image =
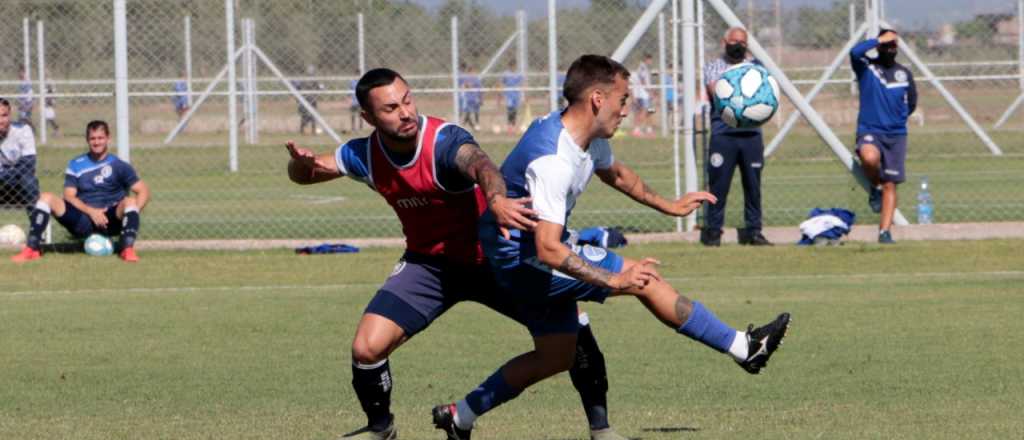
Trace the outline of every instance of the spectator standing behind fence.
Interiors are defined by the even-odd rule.
[[[897,34],[894,30],[883,29],[877,38],[865,40],[854,47],[850,52],[851,64],[857,78],[860,100],[856,138],[858,154],[862,169],[872,185],[869,196],[869,205],[873,212],[880,213],[880,221],[878,242],[886,244],[894,243],[890,230],[897,203],[896,185],[905,181],[905,163],[907,144],[907,118],[914,112],[917,102],[916,87],[910,70],[895,61],[898,51]],[[866,54],[872,49],[876,49],[877,57],[870,59]]]
[[[22,68],[20,75],[21,82],[17,90],[21,96],[17,99],[17,103],[19,114],[18,122],[29,126],[34,134],[34,125],[32,122],[32,115],[34,107],[34,101],[32,96],[33,92],[32,84],[27,75],[26,71]]]
[[[727,198],[735,168],[739,166],[744,196],[744,216],[746,227],[738,230],[738,242],[745,245],[772,245],[762,234],[761,177],[764,161],[764,146],[760,128],[732,128],[721,119],[722,109],[712,105],[711,120],[711,134],[707,167],[710,192],[716,196],[719,203],[708,205],[705,225],[701,232],[700,242],[707,246],[720,246]],[[724,53],[721,57],[707,64],[704,71],[709,96],[713,96],[714,84],[726,70],[734,65],[747,62],[747,34],[744,29],[735,27],[727,30],[722,42]]]
[[[60,136],[60,127],[56,120],[55,96],[56,90],[52,83],[46,83],[46,97],[44,103],[43,113],[46,124],[53,130],[53,134],[56,138]],[[50,77],[48,73],[46,77]]]
[[[185,80],[183,79],[174,82],[173,87],[174,94],[172,97],[172,101],[177,115],[179,119],[183,118],[189,110],[188,86]]]
[[[516,63],[514,60],[509,63],[509,69],[502,74],[501,80],[502,92],[499,96],[499,104],[503,99],[506,111],[506,129],[509,134],[513,134],[517,132],[517,124],[518,110],[523,100],[523,93],[521,89],[525,78],[516,69]]]
[[[479,115],[482,102],[482,83],[480,77],[469,70],[467,65],[463,63],[460,70],[463,72],[460,82],[460,88],[463,89],[460,94],[460,111],[462,114],[462,122],[464,127],[470,127],[477,132],[480,128]]]
[[[37,163],[35,138],[30,126],[19,122],[11,122],[11,103],[7,100],[0,97],[0,206],[6,206],[25,207],[28,211],[39,195],[39,185],[35,172]]]
[[[359,101],[356,94],[356,90],[359,79],[362,75],[362,73],[358,68],[354,72],[356,77],[350,80],[350,89],[352,93],[349,102],[350,129],[354,133],[358,130],[363,130],[363,120],[360,114],[361,108]]]
[[[639,137],[653,137],[653,128],[650,123],[651,117],[655,110],[653,102],[653,98],[650,89],[653,85],[651,78],[650,65],[654,59],[651,54],[645,54],[643,59],[630,79],[633,96],[634,110],[634,126],[632,134]]]
[[[138,257],[133,249],[140,225],[140,213],[147,203],[150,195],[148,187],[138,176],[132,166],[108,152],[110,136],[108,125],[103,121],[94,120],[87,124],[86,133],[89,150],[71,160],[66,170],[63,197],[45,192],[41,194],[30,214],[30,231],[26,246],[11,260],[20,263],[41,258],[41,238],[52,216],[75,237],[84,238],[94,233],[100,233],[108,236],[121,235],[120,256],[125,262],[138,262]]]
[[[303,81],[296,81],[295,86],[300,93],[309,90],[318,91],[322,90],[326,87],[314,78],[317,69],[312,65],[308,65],[306,68],[307,79]],[[308,124],[310,128],[310,134],[314,135],[317,134],[317,129],[316,122],[311,111],[304,106],[299,101],[297,110],[300,118],[299,135],[304,134],[305,128]],[[309,94],[301,93],[312,109],[316,110],[318,96],[314,93]]]

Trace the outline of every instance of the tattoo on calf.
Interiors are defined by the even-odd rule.
[[[603,287],[611,287],[609,283],[613,275],[611,272],[587,263],[575,253],[571,253],[562,262],[557,269],[562,272],[585,282]]]
[[[692,302],[687,298],[679,294],[675,306],[676,315],[681,325],[687,321],[692,310]]]

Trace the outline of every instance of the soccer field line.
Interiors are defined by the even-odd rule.
[[[82,289],[26,290],[0,293],[0,297],[10,297],[34,295],[65,295],[134,293],[149,294],[216,292],[254,292],[280,290],[334,290],[358,288],[377,288],[382,283],[339,283],[335,284],[252,285],[222,286],[193,286],[142,288],[104,288]],[[731,280],[735,281],[810,280],[868,279],[872,278],[889,279],[905,279],[941,277],[947,279],[965,279],[983,277],[1024,277],[1024,271],[982,271],[980,272],[922,272],[900,273],[854,273],[787,275],[744,275],[740,276],[714,275],[694,277],[665,277],[666,281],[679,282],[712,280],[718,282]]]
[[[69,289],[45,290],[25,290],[0,293],[0,297],[4,296],[51,295],[129,293],[157,294],[166,293],[228,292],[232,291],[251,292],[278,290],[327,290],[372,287],[378,287],[381,283],[342,283],[339,284],[276,285],[247,285],[225,286],[190,286],[145,288],[141,287],[117,288]]]
[[[856,279],[906,279],[940,277],[950,279],[964,279],[982,277],[1024,277],[1024,271],[1012,271],[946,272],[920,272],[898,273],[835,273],[813,274],[769,275],[722,276],[720,275],[693,277],[665,277],[665,281],[689,281],[712,280],[719,281],[726,280],[749,281],[795,280]]]

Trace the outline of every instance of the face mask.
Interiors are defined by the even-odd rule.
[[[725,50],[727,57],[733,60],[743,60],[745,57],[747,48],[744,44],[740,43],[730,43],[726,45]]]
[[[897,53],[888,51],[880,51],[878,57],[879,63],[885,66],[891,66],[895,64],[895,60]]]

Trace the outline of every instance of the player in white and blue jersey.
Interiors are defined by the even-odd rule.
[[[667,200],[656,193],[629,167],[616,160],[608,142],[628,113],[629,70],[607,56],[583,55],[570,66],[563,92],[570,106],[533,122],[501,167],[509,197],[530,197],[539,221],[532,232],[515,231],[508,237],[497,237],[498,225],[487,212],[480,221],[480,241],[498,282],[514,301],[546,309],[543,325],[532,325],[534,338],[535,350],[512,359],[458,402],[434,407],[433,416],[435,426],[445,431],[449,440],[469,439],[475,418],[511,399],[536,382],[568,369],[572,365],[576,335],[575,314],[578,300],[602,302],[609,296],[630,295],[637,297],[657,319],[682,334],[729,355],[747,371],[756,375],[780,344],[790,321],[786,312],[767,325],[741,333],[722,322],[706,307],[679,294],[658,273],[655,259],[631,260],[601,248],[569,244],[566,228],[574,206],[593,175],[638,202],[671,216],[686,216],[705,201],[715,203],[714,195],[706,192],[689,193],[677,200]]]
[[[884,28],[877,39],[868,39],[853,47],[850,52],[851,64],[856,75],[860,93],[860,107],[857,130],[857,150],[863,172],[873,185],[869,195],[869,206],[875,213],[880,213],[879,242],[885,244],[894,243],[890,230],[897,202],[896,186],[905,180],[905,162],[907,143],[907,118],[914,112],[917,102],[917,91],[911,71],[895,61],[898,51],[897,39],[898,33]],[[878,55],[870,59],[867,54],[874,48]]]
[[[30,231],[26,245],[19,254],[12,257],[14,262],[23,262],[41,258],[41,239],[51,215],[76,238],[84,238],[94,233],[98,233],[109,236],[120,235],[120,257],[127,262],[138,262],[138,256],[133,249],[140,225],[140,213],[149,200],[150,194],[148,187],[139,177],[131,165],[108,152],[110,136],[108,124],[104,121],[94,120],[87,124],[86,135],[90,151],[71,160],[66,171],[63,197],[47,192],[41,193],[30,215]]]
[[[36,153],[36,143],[31,127],[22,123],[11,121],[11,103],[6,99],[0,97],[0,206],[26,207],[29,211],[39,195],[39,184],[36,175],[37,158]]]

